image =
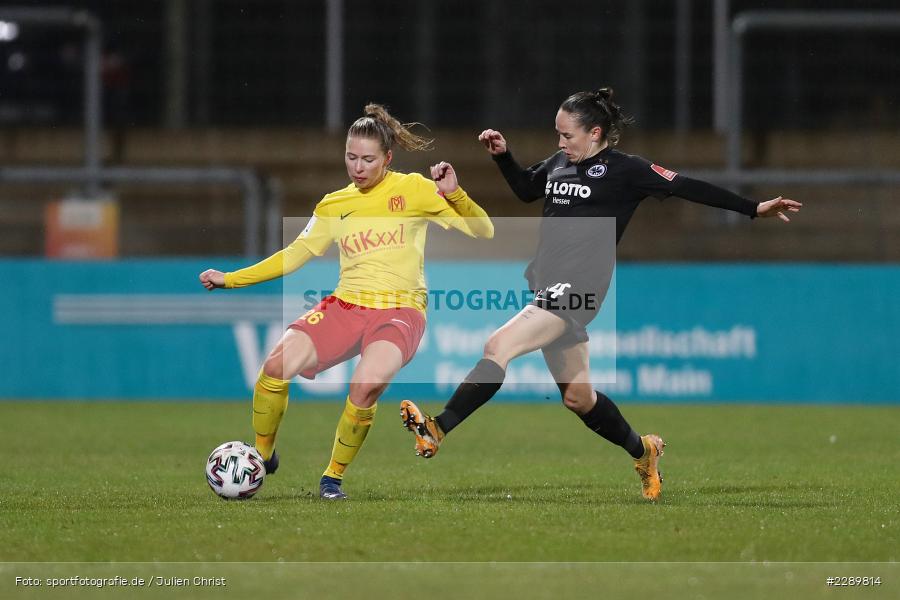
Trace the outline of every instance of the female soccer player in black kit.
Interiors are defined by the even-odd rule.
[[[787,213],[800,211],[801,203],[779,197],[760,204],[703,181],[692,179],[615,149],[622,128],[631,121],[612,100],[613,90],[606,88],[596,91],[575,93],[561,104],[555,120],[560,150],[542,162],[523,170],[513,158],[501,133],[488,128],[479,137],[515,194],[526,203],[545,197],[542,224],[537,254],[526,272],[535,300],[489,337],[482,358],[453,394],[442,413],[432,419],[407,399],[400,406],[404,425],[415,434],[417,455],[433,457],[444,437],[500,389],[510,360],[540,348],[560,391],[564,405],[578,415],[589,429],[625,449],[633,458],[642,482],[642,495],[649,500],[659,499],[662,479],[657,466],[665,444],[657,434],[638,436],[609,397],[593,389],[590,378],[586,325],[596,316],[610,282],[614,257],[597,250],[604,220],[584,217],[615,217],[615,239],[617,244],[637,206],[647,195],[661,198],[676,196],[698,203],[739,212],[751,218],[776,216],[789,222]],[[578,295],[580,310],[566,310],[566,300]]]

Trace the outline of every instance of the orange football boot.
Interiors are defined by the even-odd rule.
[[[401,405],[401,418],[404,426],[416,436],[416,455],[426,458],[432,458],[437,452],[444,435],[433,418],[425,414],[411,400],[402,400]]]
[[[659,435],[649,434],[640,437],[644,448],[644,455],[639,459],[635,459],[635,469],[640,477],[642,486],[642,496],[648,500],[655,501],[660,497],[663,478],[658,469],[658,462],[664,451],[665,443]]]

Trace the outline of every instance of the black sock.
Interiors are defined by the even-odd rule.
[[[594,407],[588,413],[579,416],[587,427],[609,441],[624,448],[633,458],[637,459],[643,457],[644,449],[640,436],[635,432],[624,418],[615,404],[603,393],[596,391],[597,401]]]
[[[481,406],[493,397],[502,385],[505,375],[505,370],[492,360],[482,358],[458,387],[446,405],[443,412],[435,418],[438,425],[445,434],[454,428]]]

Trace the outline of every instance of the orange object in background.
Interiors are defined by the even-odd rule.
[[[87,200],[74,198],[49,203],[45,210],[45,253],[47,257],[66,259],[90,259],[113,258],[118,256],[119,207],[114,199]]]

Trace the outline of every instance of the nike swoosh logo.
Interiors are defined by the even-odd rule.
[[[340,220],[343,220],[350,215],[357,211],[353,210],[355,211],[351,211],[345,214],[341,214],[340,216]]]
[[[338,437],[338,442],[342,445],[349,448],[357,448],[361,446],[359,446],[349,445],[345,443],[339,438]]]
[[[394,322],[400,323],[404,325],[408,328],[411,329],[411,328],[409,324],[401,320],[394,318],[392,318],[391,321]]]

